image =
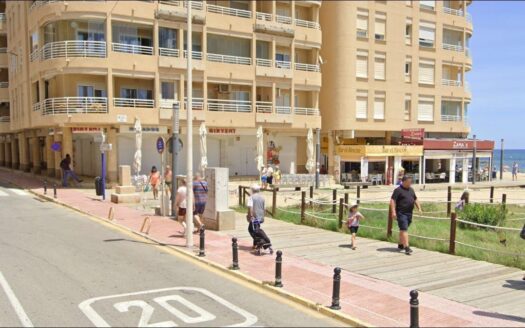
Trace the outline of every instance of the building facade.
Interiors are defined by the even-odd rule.
[[[7,54],[0,54],[2,72],[9,70],[9,79],[0,74],[0,101],[5,108],[0,108],[0,161],[3,165],[53,176],[58,176],[60,159],[66,154],[72,154],[74,168],[80,175],[95,176],[100,174],[99,134],[104,131],[113,148],[108,154],[107,177],[115,182],[118,165],[132,165],[135,144],[133,125],[138,118],[143,126],[143,173],[147,173],[152,165],[160,165],[160,159],[155,147],[155,139],[169,135],[174,107],[180,112],[182,140],[186,139],[186,98],[185,84],[187,49],[186,1],[8,1],[1,24],[0,47],[7,41]],[[319,21],[321,1],[231,1],[192,1],[192,40],[193,86],[192,103],[195,144],[197,144],[200,123],[205,123],[208,135],[208,166],[229,167],[231,175],[256,175],[256,129],[263,126],[268,161],[279,163],[285,172],[292,168],[303,172],[306,161],[306,137],[308,129],[320,129],[319,95],[322,81],[319,60],[322,37]],[[197,146],[193,154],[196,169],[201,159]],[[180,157],[179,173],[185,170],[185,155]]]
[[[470,129],[467,122],[468,106],[471,101],[471,94],[468,88],[467,77],[472,65],[472,60],[469,50],[469,42],[473,32],[472,21],[468,11],[469,1],[452,1],[325,1],[322,6],[320,20],[323,33],[323,47],[321,51],[323,75],[323,86],[320,98],[323,131],[322,140],[323,163],[334,176],[344,181],[368,181],[380,183],[393,183],[402,171],[412,174],[418,181],[423,182],[428,173],[452,176],[457,166],[472,165],[462,160],[455,160],[453,154],[433,154],[426,159],[422,139],[467,138]],[[418,141],[403,139],[403,131],[421,135]]]

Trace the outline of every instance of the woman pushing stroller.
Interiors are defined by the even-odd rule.
[[[262,255],[262,250],[269,250],[269,254],[273,254],[273,251],[270,239],[268,237],[264,231],[261,227],[261,225],[264,221],[265,209],[265,201],[264,197],[260,193],[260,185],[254,184],[251,188],[252,194],[248,201],[248,209],[247,220],[249,224],[248,230],[250,234],[253,239],[253,248],[257,253],[258,255]]]

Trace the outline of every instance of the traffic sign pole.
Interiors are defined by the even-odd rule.
[[[157,150],[160,155],[161,162],[160,177],[161,185],[162,189],[161,191],[160,204],[161,214],[163,217],[166,213],[165,204],[165,200],[164,172],[164,157],[165,143],[164,138],[160,137],[159,136],[156,142],[156,146]]]

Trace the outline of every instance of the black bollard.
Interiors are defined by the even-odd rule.
[[[205,229],[204,225],[200,227],[199,232],[200,236],[199,245],[199,252],[198,256],[201,257],[205,257]]]
[[[44,180],[44,195],[47,195],[47,180]]]
[[[419,307],[418,292],[417,290],[413,290],[411,291],[410,292],[410,328],[419,328]]]
[[[232,263],[231,270],[238,270],[240,269],[239,265],[238,254],[238,249],[237,238],[233,237],[232,240],[232,255],[233,259]]]
[[[340,301],[340,293],[341,273],[341,268],[337,267],[334,269],[333,284],[332,303],[330,307],[333,310],[339,310],[341,309],[339,301]]]
[[[282,251],[278,250],[276,253],[276,264],[275,277],[275,281],[274,286],[277,287],[283,287],[282,280]]]
[[[57,186],[55,182],[53,185],[54,198],[57,198]]]

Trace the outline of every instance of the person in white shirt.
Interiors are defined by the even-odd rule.
[[[273,184],[273,175],[274,171],[271,165],[269,163],[266,170],[267,180],[267,184],[271,187]]]
[[[186,181],[183,179],[180,186],[177,190],[176,201],[176,205],[178,209],[178,221],[182,224],[183,228],[182,234],[185,235],[186,227],[185,219],[186,213],[186,202],[187,192]]]

